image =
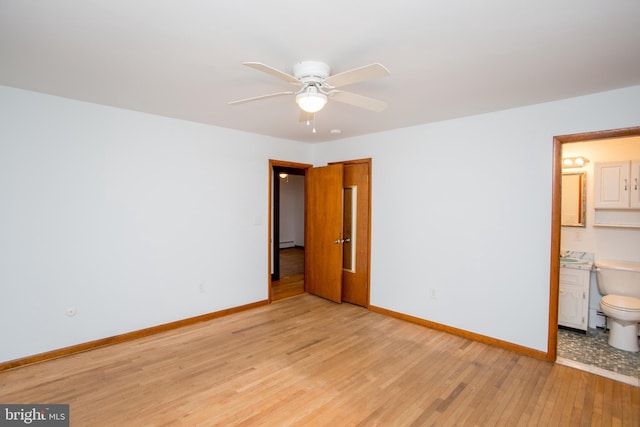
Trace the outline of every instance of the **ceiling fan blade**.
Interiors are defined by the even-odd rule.
[[[299,121],[302,122],[306,122],[308,123],[313,121],[314,119],[314,113],[310,113],[303,110],[300,110],[300,116]]]
[[[330,76],[322,82],[332,88],[336,88],[368,80],[389,76],[391,74],[386,67],[378,63],[375,63],[340,73]]]
[[[288,92],[282,92],[270,94],[259,96],[243,99],[229,102],[228,105],[232,105],[237,104],[254,101],[276,97],[286,95],[291,95],[295,93],[296,92],[290,91],[286,91]]]
[[[285,81],[296,85],[300,85],[302,84],[298,79],[291,75],[272,67],[262,63],[256,62],[244,62],[243,65],[247,66],[254,69],[258,70]]]
[[[387,108],[388,104],[383,101],[349,92],[335,90],[328,93],[330,98],[336,101],[348,104],[372,111],[377,112],[382,112]]]

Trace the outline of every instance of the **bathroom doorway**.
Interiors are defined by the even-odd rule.
[[[549,344],[548,359],[553,362],[584,370],[624,382],[635,384],[640,383],[640,354],[621,351],[608,346],[604,317],[599,315],[599,296],[595,274],[591,273],[588,319],[587,331],[558,328],[559,301],[560,253],[566,251],[575,251],[597,259],[610,257],[614,259],[622,257],[624,244],[618,245],[616,241],[632,242],[640,240],[640,228],[594,226],[595,212],[593,208],[594,192],[594,163],[607,161],[622,160],[626,152],[630,156],[640,158],[640,127],[624,129],[560,136],[554,138],[554,170],[551,267],[551,282],[549,321]],[[580,156],[586,158],[589,163],[579,170],[584,173],[585,183],[586,213],[583,224],[563,225],[561,221],[562,213],[562,179],[563,175],[562,162],[563,158],[574,158]],[[570,173],[577,173],[575,168]],[[564,170],[565,175],[571,171]]]

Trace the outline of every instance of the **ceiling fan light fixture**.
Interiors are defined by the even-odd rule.
[[[327,96],[322,93],[318,92],[315,87],[309,87],[306,91],[296,95],[296,102],[301,109],[306,112],[311,113],[315,113],[319,111],[326,105],[327,101]]]

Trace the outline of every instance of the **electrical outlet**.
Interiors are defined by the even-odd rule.
[[[199,286],[199,291],[200,293],[204,293],[205,291],[205,285],[204,283],[200,283]]]
[[[436,292],[435,288],[430,288],[429,291],[429,298],[433,300],[434,300],[438,297],[436,297]]]

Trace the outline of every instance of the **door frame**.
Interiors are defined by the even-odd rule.
[[[273,199],[273,182],[275,173],[273,168],[285,168],[301,170],[305,171],[304,175],[306,181],[306,169],[314,167],[312,164],[300,163],[271,159],[269,159],[268,178],[268,256],[267,265],[268,263],[268,303],[272,303],[272,260],[275,255],[273,238],[274,218],[272,197]],[[370,284],[371,270],[371,225],[372,189],[372,158],[363,158],[361,159],[333,162],[329,162],[328,165],[337,164],[347,165],[351,164],[364,163],[368,164],[368,193],[369,198],[368,209],[368,214],[369,218],[368,225],[367,254],[367,304],[366,308],[369,309],[370,303],[370,294],[371,288]],[[306,217],[306,208],[305,210],[305,219]]]
[[[549,300],[547,361],[555,362],[557,357],[558,317],[559,287],[561,231],[561,191],[562,169],[562,144],[573,143],[636,136],[640,136],[640,126],[634,127],[574,134],[553,136],[552,199],[551,243],[550,254],[550,296]]]
[[[279,190],[278,193],[278,200],[274,201],[275,193],[274,178],[276,175],[276,171],[305,176],[306,180],[306,169],[313,167],[313,165],[309,164],[269,159],[268,178],[268,273],[268,302],[272,303],[272,289],[273,273],[279,273],[279,260],[277,268],[272,272],[272,265],[279,254],[279,241],[274,240],[279,238],[279,218],[274,218],[276,210],[279,214]]]

